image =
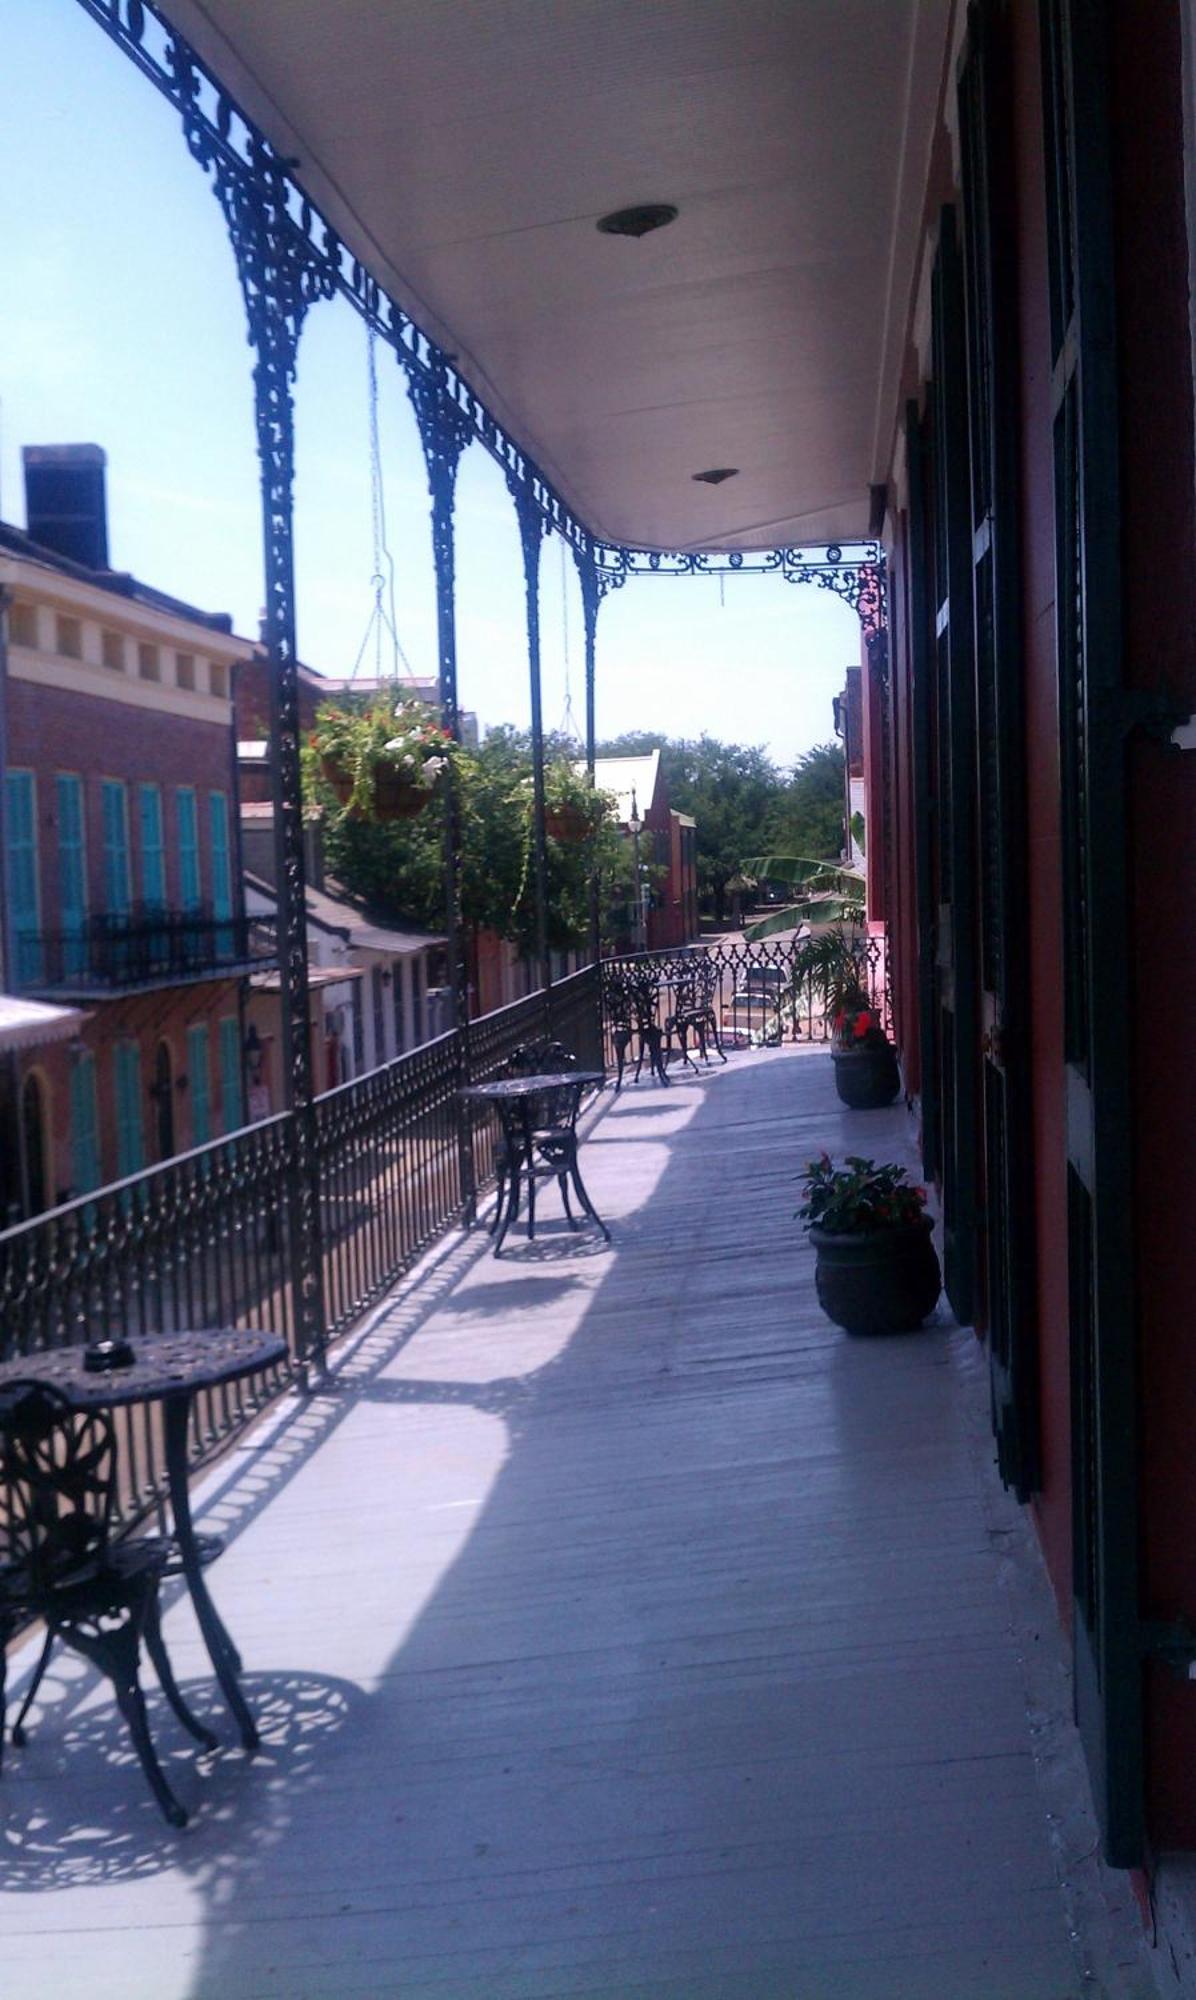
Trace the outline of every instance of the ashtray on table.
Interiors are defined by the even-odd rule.
[[[86,1372],[101,1373],[111,1372],[133,1366],[136,1358],[133,1346],[125,1339],[93,1342],[84,1349],[83,1365]]]

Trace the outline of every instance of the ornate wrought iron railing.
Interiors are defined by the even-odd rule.
[[[455,1034],[449,1034],[319,1098],[316,1103],[316,1155],[319,1177],[325,1320],[331,1334],[343,1330],[465,1209],[457,1134],[462,1108],[458,1093],[459,1065]]]
[[[791,940],[684,947],[679,951],[623,955],[602,961],[606,1066],[613,1066],[616,1058],[612,1029],[619,1016],[618,988],[630,977],[646,975],[655,985],[656,1019],[663,1032],[674,1008],[674,995],[693,983],[695,958],[700,958],[714,980],[714,1009],[724,1047],[778,1045],[784,1041],[826,1043],[834,1032],[817,982],[801,973],[799,944]],[[854,947],[861,982],[886,1032],[891,1028],[891,1001],[886,940],[883,934],[861,936]]]
[[[190,1327],[237,1325],[276,1329],[288,1340],[290,1363],[259,1378],[197,1397],[192,1459],[199,1464],[309,1360],[297,1300],[311,1257],[295,1237],[305,1209],[290,1196],[304,1164],[296,1114],[284,1113],[0,1232],[0,1359],[101,1338],[126,1338]],[[344,1330],[469,1206],[461,1170],[461,1133],[472,1130],[476,1183],[482,1186],[493,1171],[493,1135],[488,1121],[473,1126],[458,1093],[462,1054],[455,1031],[315,1100],[310,1156],[315,1160],[323,1325],[331,1336]],[[586,1067],[602,1067],[599,978],[594,967],[469,1025],[469,1072],[477,1079],[493,1076],[520,1042],[548,1033],[567,1043]],[[122,1511],[131,1519],[159,1502],[165,1485],[159,1416],[152,1405],[119,1412],[124,1468]]]
[[[16,943],[16,967],[19,986],[26,991],[77,997],[178,983],[275,963],[275,946],[241,915],[214,917],[210,911],[141,908],[132,912],[95,914],[74,931],[19,934]]]

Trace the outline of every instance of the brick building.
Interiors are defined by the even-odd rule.
[[[80,1006],[85,1019],[74,1041],[11,1056],[2,1095],[9,1114],[7,1213],[31,1213],[243,1124],[241,981],[251,960],[240,882],[231,675],[245,648],[227,617],[199,611],[108,567],[102,451],[82,446],[26,450],[28,532],[0,524],[4,644],[0,652],[0,741],[3,745],[3,922],[7,984],[14,994]]]
[[[641,823],[639,842],[641,866],[644,872],[643,940],[648,950],[666,950],[695,939],[699,933],[695,820],[670,806],[659,749],[642,756],[598,758],[595,765],[595,787],[615,798],[616,821],[628,842],[633,809]]]

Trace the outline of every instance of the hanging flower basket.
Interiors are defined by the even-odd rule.
[[[332,790],[343,807],[348,804],[353,792],[353,778],[347,769],[333,758],[327,755],[320,757],[320,769],[322,777]]]
[[[379,766],[374,775],[374,796],[372,817],[380,821],[394,821],[416,817],[423,810],[433,796],[435,787],[413,783],[410,779],[391,769]]]
[[[566,844],[581,844],[588,835],[589,827],[585,812],[575,804],[567,802],[547,805],[545,811],[545,827],[547,834]]]
[[[363,707],[325,703],[318,712],[305,754],[309,776],[313,767],[338,800],[343,814],[352,818],[386,822],[409,818],[421,812],[432,797],[455,747],[436,714],[421,703],[385,692]]]
[[[416,783],[407,775],[381,764],[369,775],[370,791],[368,801],[353,803],[355,786],[351,772],[331,758],[321,758],[321,773],[343,808],[349,808],[351,817],[389,822],[416,817],[434,796],[435,786]]]

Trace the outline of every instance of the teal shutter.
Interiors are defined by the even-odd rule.
[[[177,813],[180,894],[183,909],[194,911],[202,902],[199,856],[196,792],[188,786],[177,791]]]
[[[117,1141],[117,1171],[119,1179],[140,1171],[144,1164],[144,1142],[141,1098],[140,1053],[136,1043],[129,1041],[117,1042],[114,1053]]]
[[[145,904],[163,907],[166,903],[165,865],[161,793],[157,784],[142,784],[139,789],[140,815],[142,896]]]
[[[214,918],[225,921],[215,934],[216,959],[227,961],[233,957],[233,928],[227,920],[232,916],[232,897],[229,840],[228,802],[225,793],[213,792],[209,797],[212,903]]]
[[[105,907],[109,914],[128,914],[130,902],[127,786],[122,781],[105,780],[102,784],[103,871]]]
[[[83,780],[77,775],[59,773],[56,778],[58,841],[58,879],[60,924],[64,939],[63,952],[64,971],[68,976],[85,974],[86,969],[86,948],[84,937],[87,909],[87,892],[83,805]]]
[[[40,905],[38,872],[36,801],[36,784],[32,771],[11,771],[7,774],[6,809],[7,885],[11,934],[13,942],[16,986],[38,982],[43,976],[43,957],[40,930]]]
[[[211,1137],[209,1054],[209,1041],[207,1025],[196,1025],[187,1030],[187,1055],[188,1079],[191,1107],[192,1145],[196,1147],[206,1144]]]
[[[225,1132],[232,1132],[244,1125],[240,1030],[237,1018],[230,1017],[222,1020],[219,1027],[219,1043],[223,1124]]]
[[[100,1163],[95,1057],[89,1052],[80,1052],[74,1060],[70,1074],[70,1113],[73,1184],[75,1195],[83,1194],[100,1185],[102,1176]]]

